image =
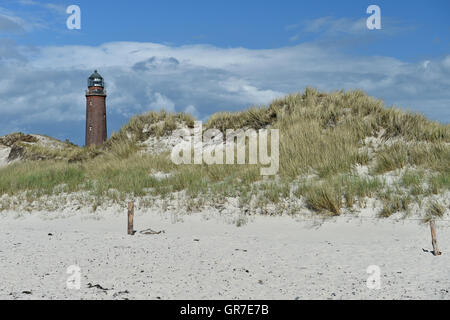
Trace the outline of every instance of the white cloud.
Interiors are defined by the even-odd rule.
[[[185,113],[190,114],[196,118],[196,119],[203,120],[201,119],[200,119],[200,115],[198,111],[194,105],[190,105],[188,106],[184,109],[184,111]]]
[[[450,55],[446,57],[443,62],[443,66],[449,70],[450,70]]]
[[[66,14],[66,7],[68,7],[61,4],[57,4],[39,1],[40,2],[33,0],[20,0],[17,2],[23,5],[27,5],[36,6],[54,11],[57,13],[62,14]]]
[[[0,7],[0,33],[9,33],[14,32],[12,33],[22,32],[26,30],[27,28],[26,24],[24,20],[16,16],[8,10],[5,9]]]
[[[362,36],[366,41],[369,37],[373,37],[381,35],[386,36],[391,36],[406,31],[410,31],[415,29],[414,25],[409,25],[402,23],[390,17],[382,16],[382,29],[374,31],[367,29],[366,22],[369,15],[366,17],[356,19],[346,18],[347,17],[338,18],[331,16],[320,17],[315,19],[305,20],[299,23],[286,26],[285,28],[287,32],[296,32],[289,37],[290,41],[294,42],[301,38],[307,34],[314,34],[320,38],[333,39],[338,42],[345,41],[348,39],[361,39]]]
[[[354,20],[347,18],[334,18],[330,16],[327,16],[308,21],[309,22],[305,23],[304,31],[308,32],[317,33],[321,32],[336,33],[340,32],[344,33],[355,34],[361,33],[367,31],[366,23],[366,19],[362,18]]]
[[[170,99],[158,92],[152,94],[153,101],[149,104],[150,109],[160,110],[164,109],[165,111],[170,112],[174,112],[175,110],[175,104]]]

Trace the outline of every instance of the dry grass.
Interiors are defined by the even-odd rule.
[[[444,214],[445,210],[445,209],[441,204],[436,201],[432,201],[428,203],[428,210],[427,214],[424,219],[425,224],[426,223],[433,220],[442,218]]]
[[[277,203],[291,195],[289,185],[297,185],[296,197],[304,199],[310,208],[316,211],[339,215],[345,207],[350,208],[362,202],[365,197],[377,197],[385,201],[382,216],[389,216],[397,211],[406,210],[419,195],[436,194],[449,190],[450,146],[450,126],[429,121],[425,117],[391,108],[385,108],[382,101],[374,99],[360,91],[321,93],[308,87],[303,94],[293,94],[277,100],[267,107],[254,108],[236,113],[219,113],[212,116],[204,128],[217,128],[224,132],[228,129],[249,128],[257,129],[271,127],[280,129],[280,182],[270,179],[259,187],[254,187],[261,179],[258,165],[188,165],[174,166],[166,154],[156,155],[140,155],[140,144],[151,136],[164,137],[181,125],[193,126],[194,119],[189,115],[152,112],[135,117],[101,147],[82,148],[69,144],[59,149],[26,144],[25,161],[0,169],[0,194],[7,193],[13,195],[26,191],[32,191],[37,195],[61,192],[61,184],[65,192],[87,190],[100,199],[112,197],[111,189],[117,190],[120,195],[144,196],[150,194],[165,197],[176,191],[185,191],[193,199],[192,208],[197,206],[195,198],[239,197],[242,204],[248,204],[253,195],[262,195],[265,203]],[[410,172],[401,176],[401,183],[411,194],[404,195],[394,192],[387,198],[381,175],[406,166],[417,168],[422,174]],[[371,152],[362,141],[367,137],[378,137],[381,132],[383,139],[395,141]],[[356,165],[370,166],[370,177],[360,177],[352,172]],[[171,172],[171,176],[166,179],[158,180],[149,174],[154,171]],[[17,135],[7,143],[19,146],[26,137]],[[308,182],[298,183],[299,176],[314,174],[316,178]],[[428,182],[429,188],[419,188],[422,182]]]
[[[402,168],[406,166],[419,166],[425,169],[441,172],[448,171],[450,166],[450,146],[447,144],[439,141],[434,143],[411,143],[407,144],[402,142],[396,143],[390,146],[384,148],[378,152],[376,161],[375,172],[378,173],[382,173]]]
[[[0,137],[0,144],[3,145],[10,147],[19,142],[37,143],[38,139],[37,138],[31,135],[27,135],[19,132],[17,133],[13,133],[9,135],[2,137]]]
[[[124,141],[143,142],[151,136],[161,137],[165,135],[169,135],[177,128],[177,124],[183,124],[189,127],[193,127],[194,123],[194,118],[188,114],[182,113],[168,113],[163,110],[159,112],[152,111],[144,114],[132,117],[128,123],[122,127],[120,131],[116,133],[114,133],[106,144],[106,147],[111,147],[115,143],[120,143]]]
[[[363,177],[349,174],[350,175],[338,175],[330,178],[301,183],[293,194],[299,198],[304,198],[310,209],[319,212],[325,211],[337,215],[341,215],[341,209],[345,207],[351,209],[356,204],[361,204],[366,197],[374,197],[378,192],[384,188],[383,182],[379,178]]]
[[[272,105],[268,108],[264,107],[253,107],[247,110],[233,113],[229,112],[222,112],[214,114],[211,116],[205,126],[207,128],[216,128],[225,133],[227,129],[235,129],[246,128],[261,129],[273,124],[277,120],[278,110],[276,106]]]
[[[407,212],[412,202],[412,199],[410,195],[402,195],[395,193],[394,194],[390,194],[389,197],[383,198],[383,207],[380,213],[379,214],[380,217],[386,218],[400,211]]]

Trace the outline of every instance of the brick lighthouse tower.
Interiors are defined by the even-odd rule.
[[[93,74],[88,79],[88,89],[86,92],[86,137],[85,144],[86,146],[95,145],[100,146],[106,141],[107,137],[106,107],[106,92],[104,89],[104,81],[100,74],[95,70]]]

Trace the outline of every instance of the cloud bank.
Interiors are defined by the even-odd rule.
[[[86,79],[94,69],[98,69],[105,79],[108,93],[107,104],[109,115],[109,129],[117,130],[132,115],[150,110],[187,111],[202,119],[217,111],[238,110],[253,105],[268,104],[272,100],[285,94],[300,91],[309,86],[328,91],[343,89],[361,89],[376,97],[384,99],[387,104],[394,104],[421,112],[434,119],[448,123],[450,119],[450,56],[413,63],[382,56],[353,57],[332,49],[310,43],[276,49],[254,50],[243,48],[221,48],[205,45],[197,45],[177,47],[153,43],[117,42],[94,46],[22,47],[11,41],[1,40],[0,57],[0,135],[18,130],[48,134],[82,144],[84,135],[85,97]]]

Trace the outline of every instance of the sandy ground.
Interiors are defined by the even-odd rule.
[[[0,219],[0,299],[450,299],[450,225],[438,224],[438,243],[444,254],[438,258],[423,250],[432,250],[429,229],[417,221],[365,220],[344,217],[333,219],[321,224],[292,217],[256,217],[243,226],[238,227],[218,218],[206,219],[208,212],[184,216],[176,222],[166,213],[136,212],[135,222],[136,236],[126,236],[126,214],[86,214],[63,218],[49,219],[41,214],[28,214],[18,218],[13,214],[4,214]],[[372,265],[379,265],[381,286],[379,291],[367,288],[367,268]],[[67,288],[67,268],[73,265],[80,267],[80,290]],[[157,235],[143,235],[138,232],[147,228],[166,231]]]

